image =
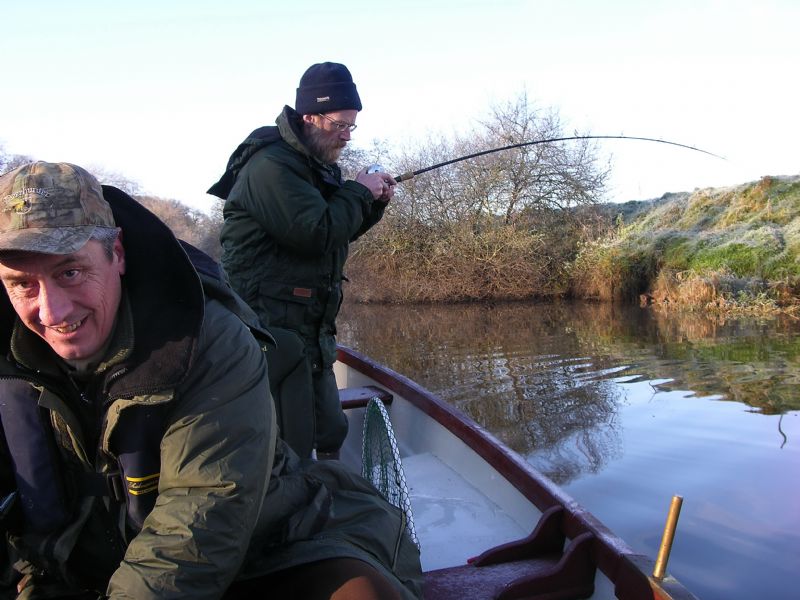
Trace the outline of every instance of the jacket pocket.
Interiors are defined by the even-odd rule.
[[[264,281],[259,287],[258,302],[261,314],[266,316],[268,320],[267,325],[287,328],[302,332],[306,337],[314,337],[313,326],[322,315],[317,315],[319,303],[316,289],[298,285],[268,281]]]

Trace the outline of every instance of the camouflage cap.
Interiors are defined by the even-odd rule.
[[[15,169],[0,177],[0,250],[16,250],[52,254],[68,254],[77,251],[85,245],[97,227],[114,228],[115,224],[111,208],[104,198],[100,184],[90,173],[80,167],[67,163],[34,162]]]

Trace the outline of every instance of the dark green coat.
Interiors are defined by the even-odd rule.
[[[343,181],[338,166],[323,164],[309,154],[299,137],[299,114],[286,106],[276,122],[280,138],[257,151],[235,174],[235,181],[224,206],[224,223],[221,234],[222,263],[233,287],[266,324],[297,330],[304,339],[315,368],[328,367],[335,361],[335,321],[342,299],[342,283],[349,244],[381,219],[386,204],[374,200],[370,190],[355,181]]]
[[[85,386],[86,396],[103,409],[94,420],[81,415],[81,398],[46,344],[19,324],[5,294],[0,294],[0,384],[16,380],[36,403],[53,451],[50,463],[60,475],[69,520],[48,530],[30,531],[31,513],[6,520],[8,546],[0,544],[0,574],[35,572],[44,565],[50,575],[36,577],[19,598],[61,597],[85,588],[105,592],[114,600],[219,599],[235,578],[247,578],[326,557],[347,556],[363,559],[387,575],[406,599],[419,597],[419,555],[406,533],[402,513],[381,499],[369,484],[336,463],[301,462],[277,437],[263,349],[242,320],[257,328],[254,316],[223,284],[207,277],[213,268],[198,271],[164,225],[118,189],[103,188],[124,233],[126,307],[116,329],[109,359]],[[137,490],[126,476],[123,503],[101,493],[87,494],[75,474],[107,473],[122,463],[122,453],[150,449],[156,456],[152,507],[137,529],[125,524],[127,498]],[[14,462],[5,439],[0,439],[0,494],[6,495],[17,485]],[[15,598],[14,577],[0,585],[0,598]],[[17,421],[5,413],[0,434],[4,438]],[[47,494],[32,489],[29,498]]]

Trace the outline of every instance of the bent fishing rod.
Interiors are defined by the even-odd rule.
[[[725,158],[711,152],[692,146],[676,142],[655,138],[619,135],[586,135],[582,136],[570,136],[523,142],[477,152],[456,158],[393,177],[397,183],[407,181],[420,174],[463,161],[489,154],[527,146],[565,141],[580,140],[609,139],[635,140],[642,141],[660,143],[679,147],[699,152],[724,160]],[[368,173],[386,171],[382,166],[376,164],[367,168]]]

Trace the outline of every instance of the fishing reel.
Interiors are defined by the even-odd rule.
[[[368,174],[375,173],[387,173],[386,169],[380,164],[373,164],[367,167],[365,172]],[[401,175],[394,176],[395,183],[408,180],[414,177],[416,173],[414,172],[408,172]]]

